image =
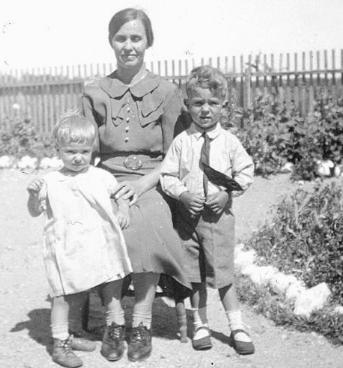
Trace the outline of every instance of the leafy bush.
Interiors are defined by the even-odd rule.
[[[317,182],[312,192],[301,189],[296,190],[291,196],[286,198],[277,206],[275,216],[271,224],[267,224],[260,229],[249,242],[249,246],[255,249],[257,253],[268,264],[272,264],[285,273],[295,274],[299,278],[303,280],[308,287],[314,286],[321,282],[326,282],[331,290],[333,299],[337,303],[343,304],[343,192],[342,185],[334,182],[323,186]]]
[[[53,157],[56,153],[52,139],[36,133],[34,126],[30,120],[26,119],[25,120],[13,122],[12,128],[8,131],[0,130],[0,155],[11,155],[20,158],[26,155],[39,158],[46,157]]]
[[[294,166],[293,179],[314,180],[317,176],[317,160],[332,160],[334,164],[341,164],[343,152],[343,99],[325,101],[322,99],[316,103],[313,114],[304,119],[300,117],[293,104],[289,105],[279,102],[275,96],[269,95],[256,97],[252,108],[245,112],[239,111],[231,104],[229,108],[232,111],[229,118],[236,119],[240,116],[240,122],[233,129],[254,161],[257,175],[267,176],[278,172],[285,162],[292,162]],[[237,126],[243,125],[242,130]]]

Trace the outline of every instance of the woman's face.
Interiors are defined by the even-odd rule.
[[[114,50],[117,61],[118,66],[126,68],[131,68],[139,66],[144,62],[144,57],[147,46],[147,38],[145,29],[143,24],[141,20],[137,19],[128,22],[123,25],[114,36],[112,40],[112,46]]]

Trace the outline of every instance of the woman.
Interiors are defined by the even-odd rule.
[[[109,24],[109,42],[114,51],[117,62],[117,69],[110,75],[86,87],[83,98],[83,109],[85,116],[97,125],[99,134],[99,146],[100,166],[114,174],[121,183],[121,188],[116,195],[125,198],[134,197],[130,210],[131,224],[124,234],[133,268],[132,279],[135,291],[135,303],[133,311],[132,331],[128,349],[128,358],[132,361],[140,360],[149,356],[151,352],[151,325],[152,305],[157,284],[161,274],[170,276],[184,286],[190,286],[183,276],[181,246],[177,235],[173,228],[169,206],[158,185],[161,162],[173,138],[174,126],[181,111],[181,100],[176,86],[146,70],[144,62],[145,50],[153,44],[153,34],[150,20],[143,11],[129,8],[115,14]],[[122,316],[121,322],[105,333],[102,352],[108,360],[117,360],[122,356],[123,340],[122,325],[124,321]]]

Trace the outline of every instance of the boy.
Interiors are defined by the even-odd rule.
[[[244,329],[234,284],[234,219],[231,208],[233,196],[247,189],[252,182],[254,168],[252,160],[236,137],[220,125],[220,118],[227,101],[228,88],[225,76],[218,70],[208,66],[201,66],[192,71],[186,83],[187,98],[185,102],[192,120],[191,126],[176,137],[172,143],[162,165],[161,174],[161,186],[165,193],[178,200],[175,221],[175,225],[186,250],[189,275],[193,290],[191,300],[194,330],[192,341],[193,348],[197,350],[208,349],[212,347],[206,312],[207,295],[206,286],[217,288],[229,322],[232,344],[237,353],[246,355],[254,353],[254,346],[248,334]],[[232,189],[241,191],[232,193]]]

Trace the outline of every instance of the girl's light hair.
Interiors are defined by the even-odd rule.
[[[57,146],[62,146],[67,145],[73,143],[86,144],[93,145],[95,141],[97,134],[96,128],[93,123],[88,120],[80,114],[78,110],[75,110],[62,115],[60,119],[54,128],[53,135]]]

